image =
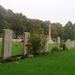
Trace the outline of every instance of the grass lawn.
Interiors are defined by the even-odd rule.
[[[23,54],[22,53],[23,47],[23,43],[19,42],[12,42],[12,56],[15,55]],[[16,44],[17,46],[18,47],[15,46]]]
[[[58,45],[55,44],[49,44],[48,46],[48,50],[50,50],[54,47]]]
[[[69,50],[71,51],[64,51],[52,54],[48,54],[47,56],[42,56],[33,58],[29,58],[24,60],[19,60],[21,61],[14,62],[3,64],[1,62],[0,67],[0,73],[3,75],[74,75],[75,73],[75,66],[74,68],[75,64],[75,60],[74,55],[75,57],[75,51],[73,50]]]
[[[23,43],[19,42],[12,42],[12,56],[14,55],[18,55],[23,53],[22,52]],[[2,42],[0,42],[0,55],[1,57],[2,49]],[[19,45],[17,47],[14,45]]]
[[[62,51],[54,53],[50,53],[50,54],[44,56],[40,56],[32,58],[28,58],[23,60],[19,60],[14,62],[9,62],[4,64],[0,63],[0,75],[75,75],[75,50],[71,49],[71,50]]]
[[[23,43],[19,42],[12,42],[12,56],[14,55],[18,55],[23,53],[22,52]],[[48,48],[50,51],[52,47],[57,46],[54,44],[49,44]],[[0,42],[0,57],[1,55],[2,51],[1,53],[2,47],[2,42]],[[14,45],[19,45],[17,47]]]

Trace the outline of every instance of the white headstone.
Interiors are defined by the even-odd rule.
[[[67,39],[66,44],[66,48],[67,46],[68,50],[71,48],[71,40],[69,39]]]
[[[1,55],[2,61],[3,61],[10,57],[11,57],[12,44],[12,31],[7,29],[4,29],[3,32],[2,45],[2,57]]]
[[[71,47],[74,48],[74,41],[71,41]]]
[[[28,47],[26,46],[25,45],[29,43],[30,35],[30,33],[28,32],[24,32],[24,39],[23,50],[22,55],[25,56],[26,56],[28,51]]]
[[[44,50],[46,53],[48,51],[48,47],[49,41],[48,43],[48,39],[47,37],[45,45]]]
[[[75,39],[74,41],[74,50],[75,48]]]
[[[57,37],[57,43],[59,49],[60,43],[60,37]]]

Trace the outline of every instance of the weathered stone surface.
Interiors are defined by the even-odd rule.
[[[47,43],[50,44],[54,43],[51,38],[51,23],[49,26],[49,35]]]
[[[60,43],[60,37],[57,37],[57,43],[59,49]]]
[[[2,45],[2,57],[1,55],[2,61],[7,59],[7,58],[11,57],[12,44],[12,31],[7,29],[4,29],[3,32]]]
[[[74,50],[75,48],[75,39],[74,41]]]
[[[50,43],[49,41],[48,43],[49,39],[47,37],[44,49],[44,52],[47,52],[48,50],[48,46]]]
[[[74,41],[71,41],[71,47],[74,48]]]
[[[69,39],[67,39],[66,44],[66,48],[67,46],[68,50],[72,47],[71,44],[71,40]]]
[[[28,49],[27,45],[26,47],[25,45],[29,43],[30,35],[30,33],[28,32],[24,32],[24,36],[23,40],[24,38],[23,50],[22,54],[23,56],[27,55]]]
[[[51,23],[49,26],[49,35],[46,39],[46,45],[45,43],[44,51],[47,52],[48,50],[48,45],[54,43],[51,38]]]

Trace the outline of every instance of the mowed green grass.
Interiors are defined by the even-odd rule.
[[[53,47],[58,46],[55,44],[49,44],[48,47],[49,52]]]
[[[23,54],[22,53],[23,47],[23,43],[19,42],[12,42],[12,51],[11,52],[12,56],[17,55]],[[2,42],[0,42],[0,55],[1,57],[2,49]],[[16,44],[17,46],[18,47],[15,46]]]
[[[49,55],[45,55],[32,58],[27,58],[23,60],[20,60],[12,62],[8,62],[4,64],[2,63],[0,63],[0,75],[75,75],[75,50],[71,49],[71,50],[62,51],[48,54]],[[52,47],[57,45],[51,45],[53,44],[49,45],[49,47]],[[15,44],[14,42],[13,45]],[[16,49],[15,47],[14,49]]]
[[[0,63],[0,74],[5,75],[75,75],[75,50],[66,50],[68,51],[64,51],[53,53],[52,55],[52,53],[45,56],[41,56],[32,58],[28,58],[26,59],[13,62],[9,62],[4,64]]]
[[[12,55],[12,56],[17,55],[23,54],[22,53],[23,47],[23,43],[19,42],[12,42],[12,53],[11,51]],[[49,43],[48,48],[50,51],[52,47],[56,46],[56,44],[50,44]],[[2,42],[0,42],[0,55],[1,57],[2,49]],[[14,45],[19,45],[17,47]]]

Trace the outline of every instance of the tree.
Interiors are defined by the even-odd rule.
[[[6,9],[3,9],[5,8],[0,5],[0,33],[2,33],[3,29],[7,29],[10,28],[11,24],[9,24],[6,20],[7,13]]]
[[[27,22],[26,30],[32,34],[37,33],[35,34],[40,34],[44,31],[43,30],[41,27],[41,21],[37,19],[28,19]]]
[[[50,21],[41,21],[41,27],[44,31],[45,35],[49,35],[49,29]]]
[[[51,26],[51,34],[52,38],[56,38],[58,34],[57,29],[54,23],[52,23]]]
[[[51,26],[51,34],[53,38],[57,38],[58,35],[62,40],[62,36],[64,36],[62,34],[63,30],[62,32],[63,28],[62,25],[59,23],[52,23]]]
[[[3,29],[10,29],[11,25],[12,24],[10,24],[6,21],[5,20],[1,20],[0,23],[0,33],[2,33]]]
[[[17,39],[18,37],[18,36],[22,35],[25,29],[25,26],[23,24],[23,15],[21,14],[15,13],[17,14],[14,14],[11,18],[10,22],[12,26],[11,27],[11,28],[14,32]]]
[[[4,7],[3,8],[0,4],[0,20],[5,20],[7,13],[7,12]]]
[[[63,29],[62,24],[58,23],[54,23],[57,25],[55,25],[58,33],[57,37],[58,35],[62,40],[62,27]]]
[[[75,34],[74,32],[75,30],[74,31],[75,26],[74,28],[75,24],[74,26],[71,21],[68,21],[64,27],[63,36],[63,37],[65,40],[69,39],[74,40]]]

